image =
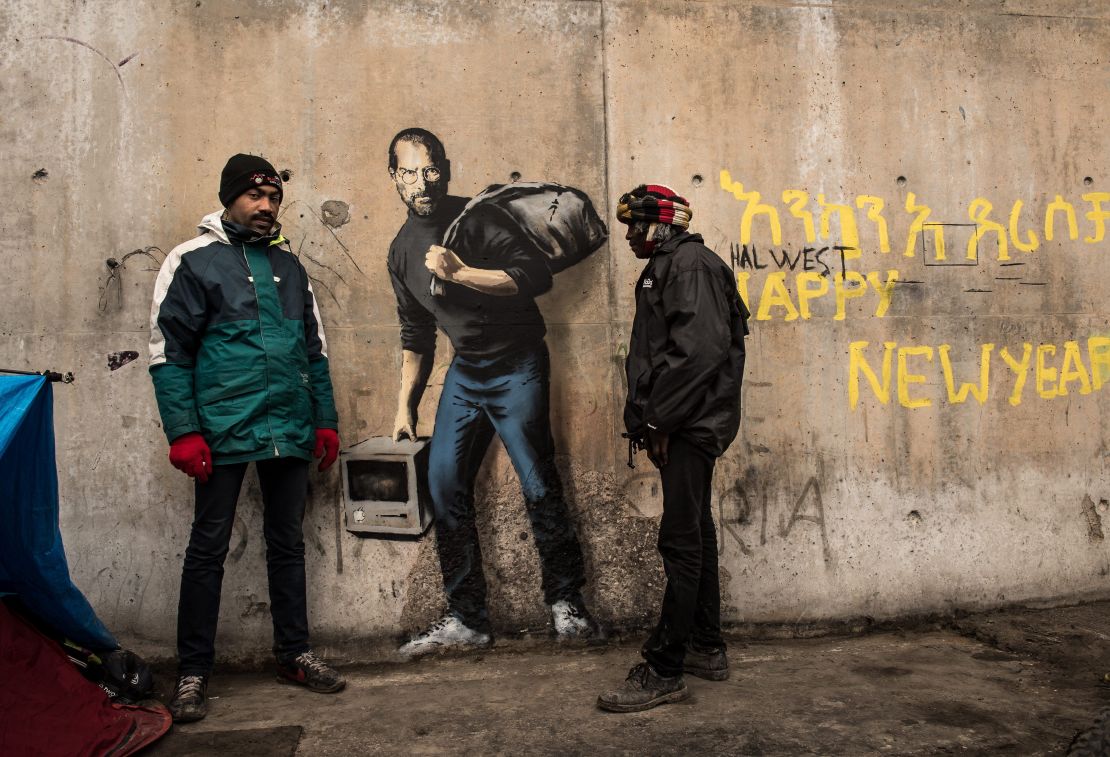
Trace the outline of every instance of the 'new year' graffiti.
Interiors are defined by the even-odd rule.
[[[860,402],[861,385],[870,388],[872,395],[883,405],[889,404],[894,396],[902,407],[916,409],[933,406],[932,398],[915,395],[911,385],[927,383],[928,376],[922,371],[939,372],[945,391],[944,399],[950,404],[961,404],[973,397],[981,406],[987,402],[992,385],[1009,390],[1009,405],[1019,405],[1027,394],[1026,387],[1031,383],[1036,396],[1045,400],[1068,396],[1070,390],[1085,395],[1101,389],[1110,379],[1110,337],[1090,336],[1083,347],[1078,340],[1067,341],[1060,345],[1023,343],[1020,348],[1002,347],[996,352],[1004,367],[998,367],[998,361],[992,361],[996,345],[992,343],[982,344],[979,351],[976,382],[957,382],[951,355],[952,345],[900,345],[894,341],[872,346],[867,340],[850,342],[848,389],[850,408],[856,409]]]

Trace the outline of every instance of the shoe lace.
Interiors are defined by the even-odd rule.
[[[648,670],[648,667],[647,663],[639,663],[631,668],[625,680],[634,683],[640,688],[643,688],[644,682],[646,678]]]
[[[303,653],[296,658],[297,663],[314,673],[323,674],[329,671],[329,669],[325,662],[318,657],[311,651]]]
[[[201,696],[200,695],[204,682],[204,678],[198,675],[182,676],[178,681],[175,693],[175,698],[188,698]]]
[[[434,635],[448,626],[454,619],[453,617],[449,615],[441,618],[432,623],[426,630],[419,634],[419,638],[426,638]]]
[[[565,616],[571,619],[580,619],[585,618],[583,614],[575,604],[571,602],[567,602],[564,604],[563,611]]]

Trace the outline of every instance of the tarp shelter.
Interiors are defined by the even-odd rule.
[[[58,493],[53,424],[53,400],[51,384],[42,376],[0,376],[0,524],[0,594],[16,594],[25,607],[57,633],[93,650],[113,650],[120,645],[99,619],[82,593],[71,581],[59,526]]]
[[[131,755],[165,734],[172,724],[168,711],[156,702],[128,705],[112,701],[104,690],[82,675],[55,638],[64,637],[99,653],[119,646],[70,578],[58,521],[58,489],[55,459],[51,386],[43,376],[0,376],[0,660],[0,755],[78,755],[91,757]],[[21,611],[31,614],[48,635],[8,606],[17,597]]]
[[[128,705],[113,702],[101,688],[84,677],[70,661],[60,645],[44,636],[28,622],[12,612],[0,600],[0,694],[0,754],[27,757],[99,757],[131,755],[163,736],[171,727],[171,715],[161,704]]]

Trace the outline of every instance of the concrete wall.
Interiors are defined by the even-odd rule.
[[[144,359],[154,261],[135,255],[113,276],[105,261],[153,245],[165,251],[189,237],[201,215],[215,209],[219,169],[234,151],[260,152],[291,173],[282,223],[317,284],[329,340],[342,437],[348,443],[391,430],[400,360],[394,300],[385,270],[385,250],[405,215],[386,172],[387,141],[402,126],[421,125],[444,137],[453,166],[452,192],[465,195],[518,174],[582,187],[610,217],[614,195],[644,181],[667,182],[691,199],[696,230],[732,265],[753,312],[741,436],[719,464],[716,482],[726,618],[732,622],[805,623],[1107,594],[1108,551],[1101,524],[1110,490],[1105,461],[1110,344],[1102,261],[1110,186],[1107,137],[1110,12],[1097,0],[758,2],[302,2],[288,1],[91,3],[11,0],[0,9],[3,179],[8,199],[0,209],[0,260],[7,275],[0,304],[0,367],[73,370],[79,380],[55,391],[62,520],[73,575],[110,629],[146,651],[172,649],[179,572],[191,518],[191,485],[168,462]],[[619,434],[623,360],[639,267],[619,237],[566,274],[542,300],[553,355],[553,427],[587,561],[590,605],[607,622],[641,626],[653,616],[663,580],[653,546],[659,492],[647,462],[629,472]],[[337,474],[314,475],[306,531],[312,629],[327,651],[354,656],[438,616],[444,600],[431,536],[413,542],[360,539],[342,529]],[[501,631],[545,628],[538,569],[513,470],[496,443],[478,484],[492,618]],[[249,484],[240,505],[225,581],[219,644],[222,655],[251,655],[268,648],[270,632],[257,483]],[[420,429],[427,434],[449,352],[443,338]],[[336,229],[323,223],[322,203],[346,202],[352,219]],[[110,372],[107,354],[137,350],[141,359]]]

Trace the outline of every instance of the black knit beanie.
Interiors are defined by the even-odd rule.
[[[244,192],[253,186],[270,185],[281,190],[282,186],[281,178],[272,165],[262,157],[244,154],[237,154],[229,159],[222,172],[219,193],[219,198],[223,206],[228,207]]]

